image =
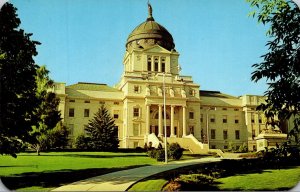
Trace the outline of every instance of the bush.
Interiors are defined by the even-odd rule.
[[[165,161],[165,150],[163,149],[157,149],[156,152],[156,160],[159,161]]]
[[[204,185],[208,184],[212,184],[214,182],[214,178],[210,176],[200,173],[201,174],[196,174],[180,175],[179,179],[178,177],[177,180],[177,181],[189,184]]]
[[[183,147],[182,149],[178,143],[172,143],[168,148],[168,156],[171,158],[175,160],[179,160],[182,157],[183,153]]]
[[[85,150],[89,149],[89,141],[90,139],[84,135],[83,134],[78,136],[75,138],[75,147],[76,149]]]

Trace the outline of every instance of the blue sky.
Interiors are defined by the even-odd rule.
[[[28,33],[33,33],[32,39],[43,43],[37,47],[39,54],[34,60],[40,65],[46,65],[50,72],[50,77],[56,81],[71,84],[79,82],[86,82],[105,83],[109,85],[114,85],[119,81],[123,70],[122,60],[125,52],[125,44],[128,36],[135,27],[147,19],[147,0],[20,0],[9,0],[18,8],[17,12],[22,22],[21,27]],[[194,82],[200,84],[202,90],[216,90],[237,96],[247,94],[263,94],[267,87],[265,82],[252,83],[250,79],[252,70],[251,65],[260,61],[260,56],[266,53],[265,45],[267,41],[266,34],[266,28],[247,15],[251,10],[250,6],[243,0],[149,0],[153,8],[153,17],[171,33],[175,42],[176,49],[180,54],[179,62],[182,68],[181,74],[193,76]]]

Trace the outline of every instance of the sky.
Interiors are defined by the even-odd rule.
[[[28,33],[33,33],[32,40],[36,40],[42,43],[37,48],[39,54],[35,58],[36,63],[40,65],[46,65],[50,72],[50,77],[57,82],[64,82],[68,85],[80,82],[104,83],[112,86],[118,83],[123,71],[122,59],[125,53],[125,44],[128,36],[136,26],[145,21],[148,15],[147,0],[9,0],[18,9],[17,13],[22,22],[20,27]],[[263,61],[260,56],[267,52],[265,45],[268,40],[266,36],[267,28],[248,15],[252,9],[245,0],[150,0],[153,10],[153,16],[156,22],[162,25],[172,34],[175,44],[175,49],[180,53],[179,62],[182,68],[181,75],[192,76],[195,83],[200,84],[200,89],[218,91],[237,96],[248,94],[261,95],[266,91],[267,85],[263,80],[256,83],[251,81],[252,64]]]

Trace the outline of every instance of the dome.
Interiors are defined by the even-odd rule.
[[[168,50],[170,50],[174,49],[175,45],[173,41],[173,37],[172,36],[163,26],[156,22],[152,16],[152,8],[150,4],[148,4],[148,10],[149,14],[147,20],[139,25],[132,31],[128,37],[126,44],[126,48],[128,49],[137,48],[142,48],[144,49],[152,46],[156,44],[160,45]]]

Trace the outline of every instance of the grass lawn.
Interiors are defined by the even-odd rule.
[[[215,190],[228,191],[243,191],[247,190],[254,191],[269,191],[274,190],[279,191],[284,190],[288,190],[296,186],[300,180],[300,166],[296,167],[288,168],[277,170],[279,169],[263,170],[257,173],[241,174],[228,177],[221,178],[214,180],[217,182],[211,188]],[[132,186],[128,191],[161,191],[162,187],[168,182],[168,179],[163,176],[162,174],[158,174],[147,179],[141,181]],[[193,189],[197,191],[201,191],[201,189]],[[167,171],[164,175],[168,175]]]
[[[10,189],[35,190],[49,190],[58,187],[62,185],[91,177],[125,169],[153,164],[157,164],[156,160],[149,158],[145,153],[122,153],[100,152],[53,152],[49,153],[41,153],[40,157],[33,153],[20,153],[16,159],[9,156],[0,156],[0,176],[3,183]]]
[[[261,191],[272,190],[280,191],[284,190],[288,190],[296,186],[300,180],[300,166],[296,167],[283,169],[264,170],[260,173],[243,174],[217,179],[216,182],[221,183],[216,186],[221,190],[232,190],[236,191],[236,190],[240,191],[249,190],[257,190]]]

